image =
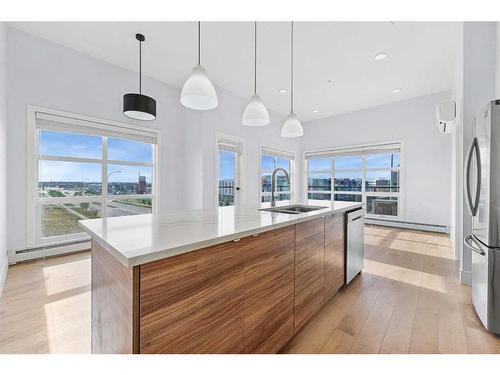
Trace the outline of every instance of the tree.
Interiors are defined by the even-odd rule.
[[[50,190],[48,190],[47,194],[52,197],[64,197],[64,195],[61,191],[52,189]]]

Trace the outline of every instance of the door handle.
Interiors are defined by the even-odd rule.
[[[487,255],[486,254],[485,251],[480,248],[482,246],[478,242],[472,235],[469,235],[464,238],[464,244],[469,248],[475,252],[483,256]]]
[[[351,221],[355,221],[362,218],[362,215],[356,217],[352,219],[351,220]]]
[[[480,192],[481,186],[481,162],[479,146],[478,141],[476,136],[473,143],[476,154],[477,175],[476,188],[476,195],[474,205],[473,215],[474,217],[477,213],[479,205]]]
[[[474,143],[472,143],[468,154],[466,167],[465,174],[465,188],[466,192],[467,200],[471,214],[474,216],[473,210],[474,211],[470,189],[470,170],[472,158],[472,156],[474,148]]]

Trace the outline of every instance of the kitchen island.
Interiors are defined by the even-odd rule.
[[[156,215],[141,215],[79,221],[79,225],[92,236],[92,353],[274,353],[279,351],[316,313],[338,290],[344,282],[345,213],[362,207],[361,202],[320,202],[325,208],[298,214],[289,214],[261,211],[256,208],[221,207],[216,209],[179,211]]]

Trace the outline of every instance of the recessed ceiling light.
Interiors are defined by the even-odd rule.
[[[401,88],[397,88],[393,90],[392,93],[395,94],[396,94],[402,91],[402,89]]]
[[[380,53],[375,56],[375,60],[378,61],[385,59],[388,55],[386,52],[381,52],[383,53]]]
[[[317,113],[320,111],[317,109],[313,109],[312,111],[313,113]]]
[[[280,89],[279,92],[280,93],[285,94],[283,93],[287,93],[288,90],[286,89]]]

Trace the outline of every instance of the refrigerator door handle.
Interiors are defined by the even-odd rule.
[[[465,187],[469,208],[472,216],[475,216],[477,212],[479,201],[479,194],[481,174],[480,168],[479,149],[477,138],[474,138],[468,155],[466,168],[465,175]],[[476,193],[474,203],[471,195],[470,182],[470,172],[473,153],[476,153],[476,161],[478,169],[477,175],[476,188]]]
[[[477,174],[476,187],[476,194],[473,208],[474,216],[477,214],[479,203],[481,184],[481,164],[480,151],[478,142],[477,137],[475,137],[473,143],[474,148],[476,155]]]
[[[471,235],[469,235],[464,238],[464,244],[472,250],[477,253],[483,256],[487,255],[486,254],[486,252],[480,248],[483,246]]]
[[[471,214],[473,214],[473,210],[472,199],[470,189],[470,170],[472,158],[472,156],[474,144],[472,143],[468,154],[466,167],[465,172],[465,186],[467,201]]]

